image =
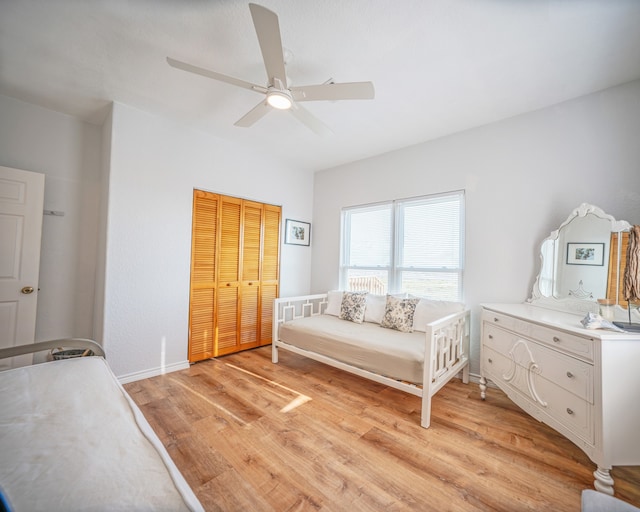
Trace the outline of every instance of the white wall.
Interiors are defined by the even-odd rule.
[[[112,118],[106,242],[103,339],[109,362],[116,375],[130,379],[155,370],[183,365],[187,358],[191,226],[193,188],[197,188],[283,206],[283,217],[311,221],[312,207],[313,175],[284,167],[267,157],[221,141],[212,136],[119,104],[114,104]],[[281,296],[309,293],[310,287],[311,248],[283,245],[281,256]]]
[[[64,211],[64,217],[44,216],[43,227],[36,330],[36,341],[72,336],[91,337],[93,326],[93,306],[99,193],[101,128],[68,116],[0,95],[0,165],[46,174],[44,209]]]
[[[465,298],[474,311],[474,368],[477,372],[477,314],[481,301],[519,302],[527,298],[538,267],[538,244],[581,202],[592,202],[617,217],[640,224],[640,81],[550,108],[320,173],[314,178],[239,147],[233,147],[212,137],[119,104],[103,128],[36,106],[0,95],[0,165],[46,173],[45,208],[65,211],[65,217],[45,217],[36,336],[38,340],[68,336],[102,337],[116,375],[136,374],[185,363],[187,346],[189,254],[192,188],[196,187],[284,206],[282,217],[313,221],[312,248],[282,245],[281,296],[334,289],[338,282],[339,220],[342,206],[465,188],[467,216]],[[105,201],[103,223],[98,223],[101,196]],[[94,287],[98,298],[94,315]],[[105,250],[97,251],[98,239]]]
[[[584,202],[595,204],[617,218],[640,225],[640,80],[552,107],[362,161],[316,173],[314,189],[314,238],[311,289],[314,293],[336,288],[338,284],[340,209],[347,206],[462,189],[466,190],[466,234],[465,301],[473,310],[472,340],[472,372],[479,372],[479,305],[483,302],[521,302],[528,297],[539,268],[539,243],[565,220],[573,208]]]

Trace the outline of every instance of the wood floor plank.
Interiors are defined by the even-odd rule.
[[[299,503],[313,499],[299,487],[296,479],[291,479],[289,472],[280,460],[278,456],[263,449],[261,436],[251,427],[251,435],[229,429],[219,432],[216,446],[217,450],[243,479],[244,483],[249,486],[271,506],[283,509],[295,508]]]
[[[486,401],[481,401],[477,384],[465,385],[454,379],[433,398],[431,429],[420,428],[420,398],[281,350],[279,364],[272,364],[270,346],[195,364],[188,369],[125,385],[208,511],[409,511],[579,511],[581,489],[592,488],[594,465],[575,445],[550,428],[525,414],[498,389],[489,389]],[[622,467],[612,470],[618,497],[640,507],[640,467]]]
[[[260,493],[256,493],[254,488],[245,482],[243,474],[233,470],[229,470],[212,479],[205,484],[193,489],[197,495],[206,511],[211,512],[244,511],[252,511],[279,512],[287,509],[277,509],[271,506],[268,502]]]
[[[334,509],[337,500],[345,506],[348,502],[357,510],[383,510],[390,507],[394,508],[398,497],[388,493],[385,489],[394,486],[394,479],[402,477],[396,473],[392,478],[380,478],[380,470],[384,461],[362,454],[369,451],[367,447],[359,446],[356,438],[347,441],[340,427],[328,423],[322,428],[301,413],[279,421],[272,418],[263,418],[260,422],[260,427],[265,431],[263,435],[257,436],[259,445],[255,449],[264,450],[278,458],[280,466],[291,466],[296,468],[295,474],[304,481],[307,491],[318,496],[317,501],[328,504],[328,510]],[[401,478],[402,485],[406,485],[407,478]],[[360,475],[358,479],[353,478],[354,473]],[[353,472],[353,467],[357,467],[357,472]]]

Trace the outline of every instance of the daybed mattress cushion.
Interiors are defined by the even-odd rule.
[[[318,315],[286,322],[281,325],[279,331],[279,339],[284,342],[372,372],[399,380],[421,384],[423,377],[423,366],[425,342],[425,332],[404,333],[372,323],[357,324],[329,315]]]
[[[84,357],[40,364],[0,372],[0,388],[2,392],[2,406],[0,410],[0,484],[12,507],[15,511],[44,510],[56,511],[91,510],[119,510],[124,511],[147,510],[161,511],[204,510],[140,411],[116,379],[104,359],[97,357]]]

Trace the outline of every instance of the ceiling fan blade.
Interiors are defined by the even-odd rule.
[[[332,130],[313,115],[306,109],[301,106],[294,103],[291,108],[290,111],[297,119],[317,134],[321,136],[328,136],[333,134]]]
[[[291,93],[296,101],[338,100],[374,99],[375,93],[374,87],[372,82],[354,82],[352,83],[331,83],[316,85],[291,87]]]
[[[240,87],[262,93],[267,93],[267,88],[242,80],[209,70],[167,57],[167,61],[169,65],[175,68],[200,75],[209,78],[224,82]]]
[[[244,127],[249,127],[259,120],[273,109],[264,101],[262,101],[235,123],[234,124],[235,126]]]
[[[279,80],[284,88],[287,88],[287,83],[282,43],[278,19],[277,15],[273,12],[266,8],[256,4],[250,3],[249,6],[260,46],[268,78],[269,84],[277,86],[276,80]]]

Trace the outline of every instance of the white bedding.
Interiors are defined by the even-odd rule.
[[[144,417],[112,373],[105,360],[99,357],[84,357],[46,363],[0,372],[0,487],[15,512],[28,511],[163,511],[204,510]]]
[[[423,366],[425,346],[425,332],[406,333],[382,327],[377,324],[364,322],[359,324],[340,319],[331,315],[324,314],[294,320],[282,323],[279,329],[279,339],[284,342],[384,376],[413,383],[421,384],[423,379]]]

